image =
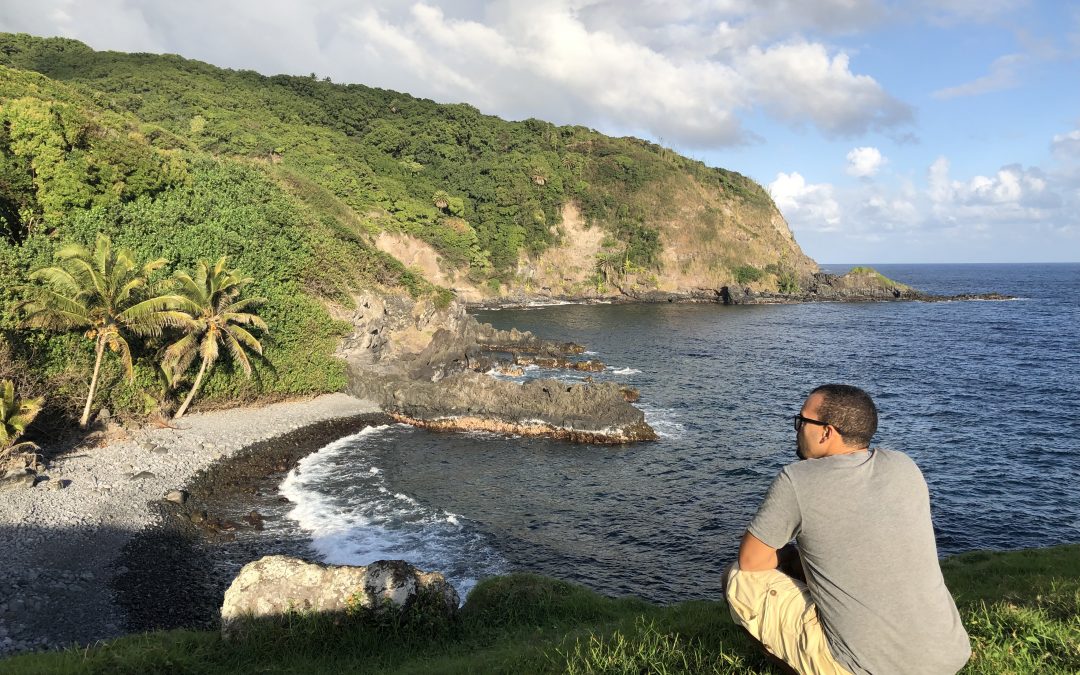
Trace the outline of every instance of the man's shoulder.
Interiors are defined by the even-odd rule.
[[[912,458],[904,452],[883,448],[876,448],[872,450],[875,462],[888,465],[894,466],[899,469],[913,470],[921,473],[918,466]]]
[[[810,460],[800,460],[787,465],[779,472],[790,480],[798,481],[852,468],[873,465],[875,470],[922,473],[915,462],[904,452],[881,448],[873,448],[860,456],[842,455]]]

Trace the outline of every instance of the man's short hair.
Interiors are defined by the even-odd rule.
[[[867,392],[855,386],[839,384],[827,384],[815,388],[810,394],[823,393],[824,399],[817,413],[819,420],[833,426],[841,435],[845,445],[860,448],[869,447],[870,441],[876,431],[878,419],[876,406]]]

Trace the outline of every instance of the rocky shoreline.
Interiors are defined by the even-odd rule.
[[[627,288],[619,289],[619,295],[588,297],[575,297],[543,294],[514,296],[491,301],[472,302],[467,305],[470,310],[516,309],[550,305],[573,304],[649,304],[672,303],[740,305],[785,304],[798,304],[814,302],[891,302],[900,301],[933,302],[968,301],[982,300],[991,301],[1013,300],[1015,297],[994,292],[941,295],[926,293],[875,274],[837,275],[826,273],[815,273],[804,279],[797,292],[783,293],[746,286],[704,287],[671,291]]]
[[[112,584],[118,602],[125,612],[127,629],[133,632],[186,627],[204,629],[217,628],[224,593],[241,568],[248,563],[268,555],[281,555],[316,560],[308,538],[285,518],[291,504],[277,493],[280,484],[300,459],[341,438],[352,435],[370,426],[393,422],[386,415],[373,413],[327,420],[256,443],[196,474],[176,498],[151,504],[159,516],[157,523],[139,532],[124,547],[117,561],[118,572]]]
[[[205,598],[228,566],[192,541],[195,531],[175,517],[175,505],[163,499],[182,487],[195,497],[191,507],[198,507],[200,496],[224,495],[249,477],[260,478],[261,461],[242,458],[272,457],[273,467],[289,468],[289,457],[299,457],[352,430],[387,420],[375,404],[343,394],[330,394],[307,400],[211,412],[186,417],[170,428],[146,428],[129,433],[115,427],[109,434],[90,435],[79,447],[53,460],[35,488],[16,483],[0,493],[0,564],[6,572],[0,580],[0,656],[27,651],[91,644],[152,625],[170,625],[205,615]],[[293,550],[303,542],[281,541],[286,550]],[[171,589],[168,596],[152,591],[157,586]],[[234,530],[234,539],[245,538]]]
[[[374,401],[396,420],[424,428],[441,431],[486,431],[527,436],[546,436],[574,442],[612,444],[656,440],[656,433],[647,423],[643,412],[630,403],[639,397],[637,390],[612,382],[586,382],[569,385],[554,379],[532,380],[521,383],[495,378],[488,374],[492,370],[504,372],[530,364],[589,372],[604,370],[603,363],[579,358],[585,348],[577,344],[544,340],[527,331],[498,330],[466,314],[464,305],[457,303],[440,310],[420,304],[412,307],[394,307],[392,299],[369,298],[357,303],[362,309],[351,318],[357,329],[352,338],[347,339],[342,354],[348,365],[348,393]],[[405,352],[396,346],[411,343],[424,345],[419,351]]]

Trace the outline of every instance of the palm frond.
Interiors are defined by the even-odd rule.
[[[236,340],[246,346],[253,351],[261,355],[262,353],[262,346],[260,342],[245,329],[234,325],[225,327],[225,331]]]
[[[252,370],[248,357],[243,348],[231,332],[224,332],[223,338],[228,349],[233,359],[239,363],[244,371],[246,376],[250,377]]]
[[[238,313],[248,308],[266,303],[266,298],[257,297],[255,298],[247,298],[240,300],[238,300],[221,309],[221,313]]]
[[[92,325],[93,319],[86,313],[85,308],[79,307],[77,311],[70,311],[65,308],[51,308],[37,301],[24,304],[23,309],[26,315],[21,325],[33,328],[40,328],[48,330],[67,330],[86,327]]]
[[[108,293],[108,285],[102,273],[94,267],[90,261],[82,258],[72,258],[66,262],[73,276],[78,276],[82,278],[80,284],[83,293],[95,293],[100,297],[107,297]]]
[[[190,300],[180,295],[163,295],[149,298],[126,308],[117,315],[118,320],[128,325],[134,326],[156,314],[174,310],[181,311],[191,307]]]
[[[39,288],[34,290],[36,296],[24,305],[24,311],[30,313],[53,312],[51,311],[62,312],[74,316],[83,316],[88,323],[91,319],[91,313],[87,307],[73,298],[56,292],[50,289]]]
[[[110,267],[109,263],[112,256],[112,246],[111,239],[106,235],[99,233],[96,238],[94,250],[91,259],[95,268],[100,272],[102,276],[107,275]]]
[[[168,264],[168,260],[164,258],[159,258],[145,264],[142,269],[142,276],[149,278],[152,274]]]
[[[207,304],[205,293],[205,287],[198,284],[191,276],[184,272],[176,272],[173,278],[180,283],[180,292],[187,298],[200,308]]]
[[[117,300],[121,302],[131,296],[132,292],[140,288],[146,288],[146,280],[142,277],[134,277],[123,284],[123,285],[116,294]]]
[[[132,358],[130,347],[124,336],[117,331],[115,338],[119,353],[127,380],[130,382],[134,380],[134,374]]]
[[[60,267],[45,267],[32,272],[29,276],[30,280],[42,281],[49,285],[56,291],[62,294],[72,296],[76,296],[82,291],[82,287],[68,271]]]
[[[268,331],[268,327],[262,319],[255,314],[245,313],[234,314],[228,313],[221,316],[229,323],[245,325],[251,325],[264,331]]]
[[[187,371],[200,352],[199,348],[200,344],[199,335],[194,333],[188,333],[165,349],[162,361],[162,365],[173,379]]]
[[[80,244],[72,243],[63,246],[56,252],[55,257],[59,260],[66,260],[74,258],[81,258],[87,260],[91,259],[92,255],[89,250]]]

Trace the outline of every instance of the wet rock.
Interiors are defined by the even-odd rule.
[[[514,357],[514,363],[519,366],[535,365],[542,368],[553,369],[564,369],[588,372],[603,372],[607,366],[598,360],[589,360],[579,361],[557,356],[519,356]]]
[[[351,615],[364,610],[379,612],[403,611],[412,607],[423,594],[438,599],[433,605],[442,609],[448,617],[456,613],[459,602],[458,594],[439,572],[426,573],[403,561],[378,561],[364,567],[323,565],[285,556],[267,556],[244,566],[225,593],[221,611],[222,633],[228,637],[242,629],[244,619],[263,619],[279,617],[291,612],[337,613]]]
[[[264,517],[257,510],[252,510],[242,519],[250,526],[257,530],[262,530],[264,527]]]

